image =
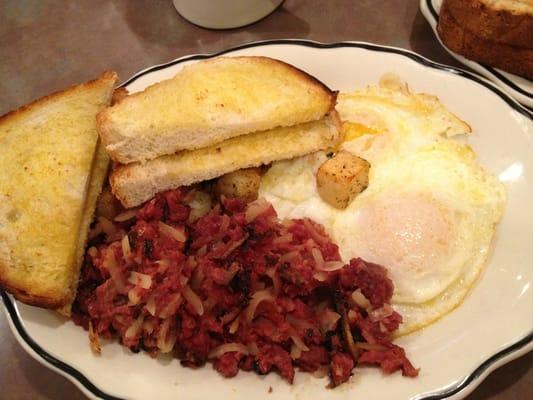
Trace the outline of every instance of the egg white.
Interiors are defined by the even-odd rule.
[[[291,160],[274,163],[263,179],[259,194],[272,203],[281,218],[309,217],[322,224],[337,244],[345,261],[357,257],[386,266],[395,285],[393,305],[405,318],[398,334],[409,333],[433,322],[460,304],[482,269],[488,255],[496,224],[501,217],[505,201],[504,186],[478,164],[474,153],[468,145],[450,138],[454,135],[469,132],[469,126],[445,109],[436,97],[411,93],[405,84],[387,77],[380,85],[351,93],[339,95],[337,109],[344,124],[345,140],[340,147],[368,160],[371,165],[368,188],[354,199],[345,210],[336,209],[323,201],[316,190],[315,172],[326,159],[325,153],[321,152]]]

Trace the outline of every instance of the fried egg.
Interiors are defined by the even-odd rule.
[[[488,257],[496,225],[504,210],[505,190],[502,184],[478,164],[475,153],[465,142],[451,136],[470,133],[470,127],[446,109],[436,97],[410,92],[407,86],[393,76],[381,78],[380,84],[351,93],[340,93],[337,108],[342,121],[345,139],[340,148],[370,161],[369,185],[344,211],[332,207],[321,199],[316,189],[315,172],[328,156],[323,152],[273,164],[262,180],[259,194],[272,203],[281,218],[295,218],[308,217],[322,224],[339,248],[344,262],[356,257],[385,266],[395,286],[392,306],[405,317],[398,334],[405,334],[426,326],[452,310],[460,304],[479,275]]]

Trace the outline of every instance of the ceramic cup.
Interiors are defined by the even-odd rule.
[[[214,29],[224,29],[240,27],[255,22],[264,17],[273,11],[281,4],[283,0],[173,0],[174,7],[184,18],[193,23],[202,27]]]

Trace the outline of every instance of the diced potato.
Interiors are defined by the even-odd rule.
[[[111,220],[118,214],[124,210],[120,203],[115,197],[112,193],[110,187],[106,186],[102,191],[97,201],[96,211],[95,213],[97,217],[101,216],[107,219]]]
[[[220,196],[221,194],[227,197],[243,199],[243,201],[250,202],[257,199],[261,180],[261,174],[259,168],[251,168],[247,169],[243,169],[221,176],[217,181],[215,185],[215,193]]]
[[[356,196],[368,186],[368,177],[370,164],[365,160],[345,151],[340,151],[333,157],[322,164],[318,170],[316,176],[317,188],[321,198],[329,204],[337,208],[342,209],[346,208]]]

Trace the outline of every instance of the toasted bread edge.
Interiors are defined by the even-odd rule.
[[[109,158],[102,143],[98,140],[92,165],[90,178],[80,228],[78,235],[78,241],[74,268],[72,272],[72,280],[65,304],[56,311],[65,316],[70,316],[72,303],[76,297],[79,280],[79,275],[83,264],[86,245],[88,240],[90,225],[94,218],[95,211],[98,198],[102,190],[105,180],[108,176],[109,162]]]

